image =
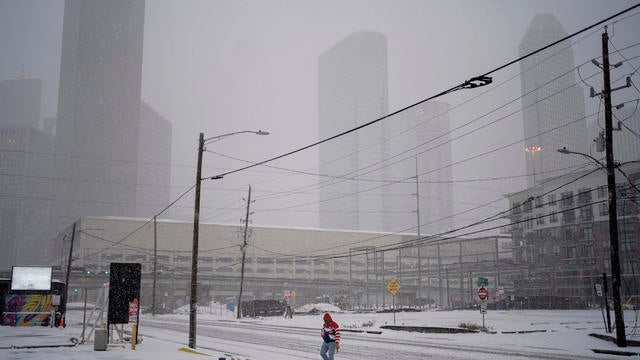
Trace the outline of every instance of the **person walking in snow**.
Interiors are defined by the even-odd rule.
[[[334,353],[340,350],[340,332],[338,324],[333,320],[329,313],[325,313],[323,317],[324,322],[323,327],[321,330],[321,335],[323,339],[323,342],[321,347],[320,354],[323,360],[334,360]]]

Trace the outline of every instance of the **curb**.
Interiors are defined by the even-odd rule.
[[[211,356],[211,355],[197,351],[193,349],[185,347],[182,347],[177,350],[179,351],[186,352],[188,353],[200,355],[207,356]]]
[[[478,333],[478,331],[474,330],[459,328],[428,327],[408,326],[384,325],[379,327],[382,329],[397,330],[413,332],[430,333]]]

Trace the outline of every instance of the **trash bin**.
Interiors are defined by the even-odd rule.
[[[105,329],[97,329],[95,330],[94,339],[94,351],[106,351],[107,347],[108,337],[108,331]]]

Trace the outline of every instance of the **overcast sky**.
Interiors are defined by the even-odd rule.
[[[633,5],[638,1],[609,0],[561,1],[429,1],[425,0],[333,1],[256,0],[250,1],[184,1],[154,0],[146,2],[142,99],[173,123],[172,193],[175,198],[194,183],[198,133],[203,132],[208,137],[243,130],[267,130],[271,136],[237,135],[209,145],[208,150],[251,161],[260,161],[318,141],[318,59],[321,54],[350,33],[363,30],[377,31],[387,36],[390,111],[394,111],[435,94],[474,76],[482,74],[518,57],[518,45],[535,13],[549,12],[555,15],[569,34]],[[56,115],[64,0],[0,0],[0,79],[11,79],[21,75],[43,79],[42,117]],[[316,183],[318,178],[306,175],[291,175],[275,169],[259,168],[254,171],[233,174],[215,183],[207,182],[203,189],[203,221],[238,223],[243,210],[215,210],[220,207],[241,208],[249,183],[254,189],[254,224],[317,227],[316,205],[277,211],[265,211],[317,200],[315,193],[283,196],[270,201],[260,199],[277,191],[291,191],[300,186]],[[453,167],[454,179],[524,175],[524,152],[518,146]],[[522,137],[521,118],[518,114],[496,128],[491,128],[460,140],[453,147],[454,162]],[[456,212],[499,198],[506,192],[520,190],[525,184],[524,177],[508,181],[456,186]],[[451,114],[452,128],[519,95],[521,82],[517,78],[492,92],[474,105]],[[618,49],[636,43],[640,33],[640,15],[619,22],[610,32]],[[315,171],[318,155],[315,148],[271,164],[282,168]],[[205,152],[203,176],[210,176],[247,165]],[[576,64],[601,55],[599,31],[578,43],[575,48]],[[188,220],[192,216],[193,198],[187,196],[175,206],[172,217]],[[482,90],[468,91],[439,99],[455,106]],[[495,84],[505,81],[520,71],[517,65],[493,74]],[[461,224],[480,215],[466,214],[458,219]],[[587,98],[587,114],[598,104]],[[594,78],[593,83],[599,86],[600,78]]]

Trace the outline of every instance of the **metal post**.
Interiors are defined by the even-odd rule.
[[[421,258],[421,244],[420,246],[421,231],[420,203],[419,199],[420,197],[419,186],[418,163],[418,158],[416,156],[415,160],[416,170],[416,177],[415,175],[416,183],[416,203],[417,225],[417,238],[418,242],[417,246],[418,266],[418,273],[417,296],[419,303],[421,300],[422,273]]]
[[[154,244],[153,267],[153,278],[152,299],[152,316],[155,316],[156,312],[156,295],[157,273],[157,216],[154,216],[153,221],[154,219]]]
[[[611,250],[612,292],[614,307],[616,330],[616,342],[619,347],[626,347],[627,345],[625,332],[624,317],[621,304],[620,289],[621,284],[617,220],[616,187],[613,152],[612,125],[612,115],[610,73],[608,47],[608,36],[605,26],[605,31],[602,35],[603,65],[604,83],[603,96],[605,104],[605,143],[607,174],[607,178],[609,197],[609,225]]]
[[[204,134],[200,132],[199,139],[197,162],[195,194],[194,217],[193,236],[192,259],[191,289],[190,300],[189,334],[189,348],[196,349],[196,331],[197,297],[197,282],[198,260],[199,223],[200,201],[201,180],[202,160],[202,156],[204,148]]]

